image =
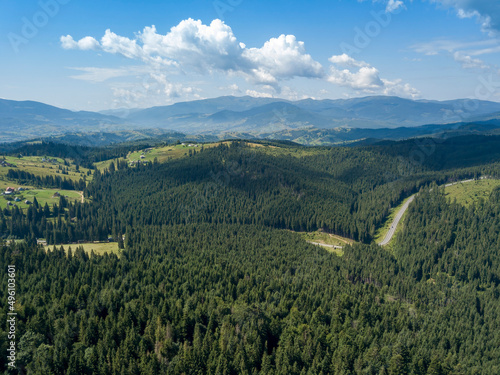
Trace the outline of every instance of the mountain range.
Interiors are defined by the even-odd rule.
[[[483,123],[489,121],[488,126],[493,126],[500,117],[500,103],[466,99],[445,101],[411,100],[397,97],[375,96],[360,98],[329,100],[308,99],[290,102],[282,99],[226,96],[217,98],[177,103],[172,105],[140,109],[122,109],[97,112],[80,111],[76,112],[33,101],[16,101],[0,99],[0,139],[4,142],[24,140],[44,136],[59,136],[69,133],[110,133],[124,131],[143,131],[147,129],[158,129],[164,132],[179,132],[192,135],[219,136],[242,134],[258,137],[276,138],[291,133],[323,133],[336,135],[350,133],[350,137],[370,133],[369,129],[407,129],[404,133],[420,133],[408,129],[424,125],[438,126],[445,124]],[[440,132],[435,129],[431,133]]]

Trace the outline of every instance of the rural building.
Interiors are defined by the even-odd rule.
[[[55,192],[52,197],[53,198],[55,198],[60,197],[60,193],[59,192]]]
[[[24,200],[26,201],[24,203],[28,205],[32,204],[32,202],[28,200]]]
[[[11,187],[7,187],[7,189],[5,191],[5,195],[10,195],[14,193],[15,189]]]
[[[0,165],[3,167],[15,167],[15,165],[8,162],[4,160],[2,160],[1,162],[0,160]]]

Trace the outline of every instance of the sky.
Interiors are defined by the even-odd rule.
[[[500,0],[330,0],[326,1],[266,0],[103,1],[85,0],[0,0],[0,98],[15,100],[34,100],[68,109],[94,111],[123,108],[142,108],[227,95],[283,98],[290,100],[347,98],[374,95],[393,95],[414,99],[445,100],[464,98],[500,101],[500,22]]]

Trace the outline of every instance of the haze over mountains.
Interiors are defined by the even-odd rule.
[[[178,103],[172,105],[142,109],[124,109],[104,111],[100,113],[83,111],[75,112],[32,101],[15,101],[0,99],[0,137],[3,142],[22,140],[43,136],[58,135],[70,133],[110,132],[152,129],[160,129],[164,132],[177,132],[206,135],[242,134],[275,138],[280,134],[302,132],[345,133],[353,131],[346,129],[359,129],[350,135],[356,136],[371,133],[365,129],[393,129],[402,127],[411,128],[430,124],[435,125],[457,123],[494,121],[500,118],[500,103],[484,101],[456,100],[444,101],[412,100],[396,97],[376,96],[360,98],[331,100],[318,100],[308,99],[297,101],[288,101],[282,99],[226,96],[217,98]],[[409,131],[409,133],[423,133],[418,131]]]

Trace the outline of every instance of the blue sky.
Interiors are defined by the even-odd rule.
[[[226,95],[274,96],[293,100],[305,98],[330,99],[372,95],[396,95],[409,98],[441,100],[467,98],[500,101],[500,77],[498,64],[500,55],[500,2],[489,0],[392,0],[269,1],[253,0],[130,1],[56,0],[27,1],[0,0],[0,97],[15,100],[35,100],[70,109],[87,110],[144,107]]]

